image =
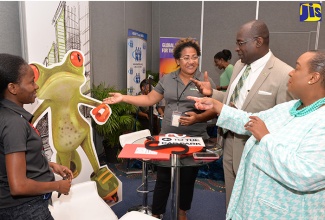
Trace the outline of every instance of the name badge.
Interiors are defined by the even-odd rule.
[[[179,127],[179,120],[182,114],[182,113],[177,111],[173,111],[172,115],[171,126]]]

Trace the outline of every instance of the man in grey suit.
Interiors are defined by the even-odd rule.
[[[224,103],[242,110],[253,113],[262,111],[270,108],[278,104],[294,99],[287,91],[288,74],[293,68],[288,65],[274,56],[269,48],[269,31],[265,23],[259,20],[253,20],[241,26],[237,33],[236,42],[236,51],[240,59],[235,64],[229,86],[225,93],[217,90],[212,90],[211,85],[206,81],[202,82],[196,80],[192,80],[203,94],[214,98]],[[229,131],[225,131],[219,128],[218,135],[222,141],[220,143],[223,147],[223,162],[226,190],[226,207],[228,205],[235,180],[244,146],[249,136],[239,135]],[[244,74],[249,74],[243,82],[242,78]],[[248,71],[244,70],[248,67]],[[235,95],[232,93],[238,93]]]

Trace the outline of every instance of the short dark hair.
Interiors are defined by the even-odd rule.
[[[312,72],[319,72],[322,78],[322,83],[325,88],[325,51],[313,50],[308,51],[315,54],[314,55],[312,59],[311,57],[309,64],[310,64],[309,70]]]
[[[226,61],[230,60],[232,58],[232,54],[230,50],[226,49],[223,49],[223,50],[219,52],[216,54],[215,53],[214,59],[222,59]]]
[[[12,55],[4,53],[1,53],[0,56],[0,96],[3,97],[5,91],[9,83],[19,83],[21,77],[21,73],[20,70],[23,65],[27,65],[26,61],[21,57],[20,56]]]
[[[267,26],[264,21],[258,20],[254,20],[252,23],[251,29],[251,33],[253,37],[261,37],[263,38],[266,45],[269,45],[269,30]]]
[[[145,79],[141,81],[140,84],[140,88],[141,90],[143,86],[144,87],[149,83],[147,79]]]
[[[185,48],[187,47],[191,47],[195,49],[197,53],[198,57],[199,55],[200,57],[201,53],[200,47],[197,41],[192,38],[188,37],[189,38],[181,38],[176,44],[173,50],[173,55],[175,59],[179,59],[181,55],[181,51]]]

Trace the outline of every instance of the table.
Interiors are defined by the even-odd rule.
[[[171,169],[171,208],[172,220],[177,220],[178,216],[179,202],[179,187],[180,169],[181,167],[192,166],[201,166],[212,162],[216,160],[200,160],[194,159],[192,154],[194,152],[196,152],[202,150],[202,148],[197,148],[197,150],[193,151],[192,152],[192,153],[183,155],[171,154],[170,159],[171,160],[156,160],[158,159],[152,160],[147,160],[149,159],[142,160],[143,162],[152,164],[159,166],[166,167],[170,167]],[[143,143],[146,141],[146,138],[140,138],[134,142],[134,144]],[[144,177],[143,181],[145,181],[143,186],[147,186],[148,181],[146,177]],[[147,204],[147,200],[145,200],[143,204]]]

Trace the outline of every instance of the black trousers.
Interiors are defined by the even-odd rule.
[[[171,186],[171,168],[165,167],[157,167],[157,178],[153,196],[152,213],[156,215],[165,213]],[[180,186],[179,205],[180,209],[185,211],[190,209],[193,197],[194,189],[195,182],[199,168],[197,167],[184,167],[180,169]]]
[[[43,199],[43,196],[39,196],[34,199],[30,201],[17,206],[6,208],[4,208],[0,209],[0,220],[54,220],[49,210],[48,206],[49,204],[49,200],[45,199]]]

